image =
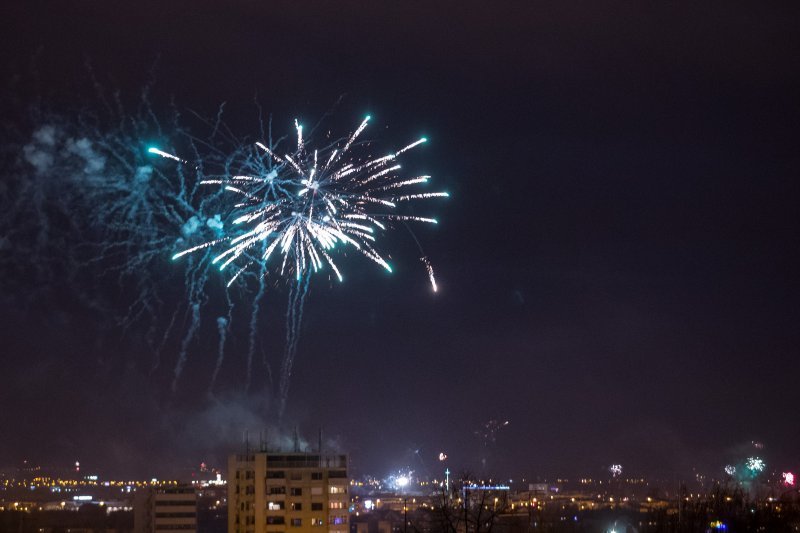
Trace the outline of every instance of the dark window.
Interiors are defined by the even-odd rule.
[[[285,518],[282,516],[267,516],[266,523],[270,525],[278,525],[285,524]]]
[[[302,503],[298,502],[295,502],[291,504],[291,509],[294,511],[301,511],[302,509]]]
[[[272,486],[274,487],[269,487],[269,494],[275,495],[276,494],[286,494],[286,490],[285,486]]]
[[[329,479],[330,478],[346,478],[347,476],[346,471],[344,470],[330,470],[328,474]]]
[[[302,525],[302,520],[299,518],[295,518],[291,519],[291,525],[294,527],[301,527]]]
[[[322,480],[323,478],[322,472],[312,472],[311,475],[311,479],[314,480]]]
[[[272,471],[268,470],[266,476],[269,479],[284,479],[285,477],[285,472],[281,470]]]
[[[156,507],[169,506],[195,506],[195,500],[162,500],[160,501],[156,501],[155,505]]]
[[[187,518],[196,516],[196,512],[156,512],[155,515],[158,518]]]
[[[319,511],[323,510],[323,503],[319,502],[315,502],[311,504],[311,510],[314,511]]]
[[[294,487],[296,488],[291,488],[291,495],[294,496],[301,496],[302,494],[302,488],[298,488]]]

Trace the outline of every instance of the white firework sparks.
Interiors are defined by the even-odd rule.
[[[304,138],[302,126],[295,121],[298,142],[291,153],[279,154],[260,142],[255,145],[271,159],[274,170],[265,175],[238,175],[204,180],[202,184],[217,185],[239,196],[233,226],[242,230],[234,235],[203,243],[174,254],[174,259],[211,246],[226,244],[226,248],[212,260],[222,270],[238,264],[229,284],[252,264],[266,263],[273,257],[274,267],[282,275],[293,275],[298,281],[307,273],[317,272],[327,267],[342,281],[341,269],[334,260],[334,251],[337,247],[356,251],[391,273],[392,267],[377,246],[379,238],[393,221],[437,224],[434,218],[403,214],[397,211],[397,204],[420,199],[447,197],[447,192],[430,192],[403,194],[407,187],[426,184],[430,176],[400,177],[397,159],[401,154],[425,142],[424,137],[397,151],[381,157],[363,157],[353,153],[354,143],[367,126],[371,117],[367,116],[353,133],[340,146],[334,145],[321,150],[311,149]],[[438,290],[432,268],[426,256],[423,260],[433,291]],[[175,159],[180,158],[152,149],[152,153]]]
[[[764,470],[766,466],[764,460],[758,457],[749,457],[746,462],[747,468],[752,472],[760,472]]]

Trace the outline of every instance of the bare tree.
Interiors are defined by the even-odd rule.
[[[435,531],[443,533],[491,533],[498,520],[499,516],[508,510],[508,491],[473,483],[469,473],[465,473],[448,487],[444,485],[440,487],[435,498],[433,511],[435,518],[431,521]]]

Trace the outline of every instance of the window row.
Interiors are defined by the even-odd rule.
[[[272,511],[276,511],[285,510],[286,506],[286,501],[270,501],[267,505],[267,510]],[[293,511],[303,511],[303,506],[302,502],[290,502],[290,509]],[[312,502],[310,508],[313,511],[322,511],[325,505],[321,502]],[[343,509],[343,502],[330,502],[329,508],[334,509]]]
[[[270,486],[267,490],[269,495],[282,495],[287,494],[287,488],[284,486]],[[345,486],[329,486],[329,494],[346,494],[347,490]],[[302,496],[304,489],[299,487],[289,487],[289,494],[292,496]],[[310,487],[308,492],[312,495],[323,495],[323,487],[319,487]],[[248,490],[247,494],[252,494]],[[250,490],[250,487],[246,488]]]
[[[282,470],[267,470],[266,477],[268,479],[286,479],[287,477],[286,472]],[[347,478],[346,470],[333,470],[328,473],[328,478]],[[304,472],[298,471],[291,471],[288,477],[292,480],[302,480]],[[324,480],[323,472],[317,471],[312,471],[310,474],[310,480]]]
[[[282,525],[286,524],[286,520],[284,516],[267,516],[266,521],[266,525]],[[331,525],[343,525],[347,524],[347,515],[331,515],[330,520]],[[310,526],[325,526],[325,519],[316,517],[310,519]],[[303,519],[299,518],[290,518],[290,525],[293,527],[302,527]]]

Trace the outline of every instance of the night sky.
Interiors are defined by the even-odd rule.
[[[86,85],[88,60],[102,85],[132,97],[153,77],[152,101],[211,115],[225,101],[227,125],[242,136],[256,134],[255,99],[273,116],[275,130],[289,132],[294,116],[312,124],[331,111],[325,125],[346,132],[368,112],[373,116],[372,138],[393,147],[424,134],[431,142],[408,158],[409,168],[430,173],[451,198],[430,204],[441,224],[417,232],[439,275],[440,292],[432,295],[412,239],[401,231],[392,235],[397,273],[389,276],[363,261],[349,260],[347,282],[311,286],[285,425],[316,441],[317,428],[351,454],[354,472],[380,474],[405,466],[438,474],[437,454],[447,452],[450,467],[480,470],[480,458],[488,454],[487,473],[505,476],[595,475],[614,462],[644,475],[690,475],[692,467],[714,475],[753,440],[761,441],[769,467],[800,468],[797,382],[800,371],[800,240],[800,66],[799,9],[774,3],[674,2],[660,6],[634,2],[264,2],[20,2],[2,6],[0,44],[5,91],[16,98],[4,117],[4,132],[24,107],[40,98],[65,108],[92,99],[73,88]],[[2,283],[0,343],[0,467],[27,459],[46,464],[81,463],[104,472],[148,476],[218,459],[239,445],[243,430],[262,427],[259,396],[242,394],[244,339],[233,339],[215,400],[202,395],[217,345],[211,309],[177,395],[168,392],[169,371],[148,375],[151,357],[136,327],[123,332],[57,287],[32,293],[24,269],[6,267]],[[278,288],[267,300],[266,349],[279,352],[287,290]],[[491,418],[511,421],[487,452],[474,432]],[[13,263],[14,244],[0,248],[4,266]],[[110,304],[123,308],[129,303],[119,294]]]

